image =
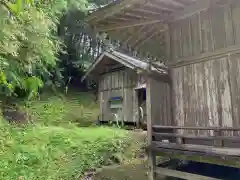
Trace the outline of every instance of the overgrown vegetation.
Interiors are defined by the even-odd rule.
[[[126,148],[130,145],[131,139],[126,131],[119,129],[99,127],[98,126],[80,127],[81,125],[86,126],[86,120],[92,122],[88,126],[94,122],[98,111],[96,104],[94,104],[90,95],[85,93],[75,94],[71,93],[71,97],[53,96],[47,95],[40,101],[33,101],[29,102],[28,106],[22,109],[27,111],[32,118],[34,123],[20,126],[19,125],[13,126],[8,124],[1,120],[0,127],[0,179],[4,180],[11,179],[16,179],[20,177],[27,180],[44,179],[49,180],[68,179],[78,179],[86,171],[106,165],[118,163],[124,160]],[[126,156],[130,157],[134,155],[131,150]],[[80,114],[80,108],[85,108]]]
[[[94,103],[93,97],[86,93],[78,93],[66,92],[67,96],[61,95],[55,91],[55,95],[46,93],[45,89],[60,89],[63,93],[63,87],[79,81],[85,69],[102,50],[105,42],[105,35],[101,36],[91,32],[84,20],[90,7],[95,8],[107,3],[109,0],[56,0],[52,1],[40,0],[0,0],[0,105],[2,112],[0,119],[0,180],[7,180],[12,179],[31,180],[44,179],[48,180],[71,179],[78,179],[84,172],[100,166],[120,162],[126,157],[133,157],[134,152],[125,153],[125,149],[133,142],[126,131],[118,129],[99,127],[95,126],[98,114],[98,105]],[[10,124],[5,120],[11,121],[17,120],[16,125]],[[19,108],[12,107],[13,101]]]
[[[111,164],[115,153],[122,153],[127,144],[125,139],[126,137],[125,131],[106,128],[78,128],[74,126],[68,128],[64,127],[42,126],[38,126],[21,128],[13,127],[2,123],[2,120],[0,126],[1,130],[0,171],[0,177],[2,180],[13,179],[18,179],[20,176],[27,180],[40,179],[55,180],[62,179],[78,179],[86,171],[93,168]]]
[[[39,123],[43,125],[56,125],[65,126],[71,123],[73,123],[80,127],[86,126],[90,126],[96,124],[99,113],[99,107],[97,103],[93,101],[94,97],[88,93],[80,93],[71,92],[66,96],[60,95],[56,96],[52,96],[52,94],[45,93],[44,96],[41,96],[41,101],[27,101],[25,105],[26,112],[33,121]]]
[[[23,92],[31,98],[37,95],[39,89],[48,86],[52,87],[59,86],[68,85],[70,80],[79,79],[85,69],[102,50],[103,39],[98,35],[91,32],[84,20],[89,8],[93,5],[99,5],[98,1],[91,1],[91,4],[86,0],[63,0],[49,1],[41,0],[37,1],[29,0],[0,0],[0,23],[1,27],[0,32],[0,93],[5,96],[22,95]],[[107,4],[107,1],[100,1]]]

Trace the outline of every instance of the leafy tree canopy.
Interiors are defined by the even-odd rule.
[[[69,79],[72,75],[72,71],[81,72],[84,70],[86,64],[90,64],[93,59],[101,52],[102,40],[88,28],[84,21],[88,8],[89,3],[99,5],[107,3],[107,0],[96,1],[91,0],[59,0],[11,0],[0,0],[0,88],[0,93],[5,96],[12,96],[18,94],[17,89],[26,92],[30,98],[36,95],[40,87],[47,86],[54,86],[58,83],[62,83],[64,79]]]

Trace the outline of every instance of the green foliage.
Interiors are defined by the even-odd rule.
[[[60,41],[53,36],[52,32],[56,30],[56,24],[50,19],[40,10],[38,10],[33,6],[31,1],[25,1],[24,8],[22,2],[18,0],[14,3],[1,4],[0,7],[2,9],[0,17],[0,57],[1,67],[0,65],[1,78],[6,77],[6,82],[0,80],[1,93],[12,95],[16,87],[27,90],[31,96],[37,92],[37,89],[43,86],[43,78],[46,74],[50,75],[49,69],[55,68],[57,59],[56,55],[60,50]],[[9,17],[9,11],[13,16]],[[28,84],[32,82],[32,86]]]
[[[42,96],[40,101],[31,100],[26,103],[25,108],[27,112],[31,117],[33,121],[43,125],[62,125],[66,126],[70,123],[73,123],[79,126],[89,126],[95,123],[99,114],[99,106],[93,101],[94,97],[87,93],[76,93],[70,92],[70,95],[66,96],[52,96],[51,94]]]
[[[78,128],[74,126],[70,128],[56,127],[51,126],[47,127],[37,125],[33,127],[18,128],[9,126],[1,121],[0,124],[0,144],[1,142],[0,151],[0,179],[4,180],[13,179],[17,179],[21,176],[23,180],[47,179],[45,180],[72,179],[78,179],[86,171],[90,169],[111,163],[111,157],[117,153],[123,153],[123,151],[129,143],[126,132],[122,130],[103,128]]]
[[[32,118],[34,124],[17,127],[11,126],[0,118],[0,180],[18,179],[19,176],[24,180],[37,180],[41,179],[52,180],[65,180],[74,179],[78,180],[81,175],[86,171],[106,165],[115,164],[124,159],[125,150],[129,145],[132,140],[127,131],[113,128],[95,127],[80,127],[76,126],[74,118],[78,117],[78,124],[82,125],[87,119],[91,124],[98,113],[98,107],[92,102],[93,98],[90,94],[82,93],[73,94],[71,91],[70,96],[66,97],[53,96],[50,94],[42,97],[43,101],[36,101],[32,100],[27,103],[24,108]]]
[[[40,0],[36,1],[30,0],[0,0],[0,71],[1,75],[0,86],[0,94],[7,96],[17,95],[13,92],[18,88],[28,93],[28,97],[31,98],[38,95],[38,89],[44,86],[53,86],[63,84],[65,80],[71,77],[79,79],[85,69],[102,51],[103,39],[94,32],[87,25],[84,20],[87,14],[89,4],[87,0],[58,0],[52,1]],[[104,1],[89,2],[98,6],[102,3],[107,3]],[[27,85],[30,81],[34,85]]]

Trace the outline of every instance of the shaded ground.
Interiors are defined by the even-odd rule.
[[[148,170],[147,161],[145,160],[140,160],[138,161],[134,161],[130,164],[123,165],[115,167],[107,167],[102,169],[102,170],[99,174],[98,173],[94,179],[95,180],[147,180],[148,176]],[[157,179],[158,180],[165,180],[165,178],[163,177],[158,176]]]
[[[113,167],[103,168],[103,170],[93,179],[96,180],[146,180],[147,178],[147,165],[146,161],[142,160],[138,160],[140,161],[135,161],[130,164],[122,165],[117,167]]]
[[[126,153],[129,158],[131,153],[135,153],[134,159],[129,159],[125,161],[124,162],[124,163],[118,166],[105,167],[101,169],[93,179],[94,180],[146,180],[148,177],[148,169],[147,160],[144,147],[146,147],[147,137],[147,132],[139,130],[131,132],[131,134],[137,142],[130,147],[129,148]],[[161,177],[158,177],[158,180],[162,180],[165,178]],[[143,147],[141,148],[139,150],[139,147]]]

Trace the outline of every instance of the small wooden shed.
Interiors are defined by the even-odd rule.
[[[142,124],[142,125],[146,124],[146,82],[147,76],[155,81],[155,86],[159,86],[159,93],[155,100],[159,102],[163,101],[167,101],[164,94],[160,93],[163,88],[168,88],[168,87],[156,80],[161,79],[162,82],[169,82],[167,68],[162,64],[158,63],[150,64],[146,61],[125,54],[114,50],[110,50],[102,53],[90,67],[85,75],[82,80],[89,76],[94,79],[98,82],[98,95],[100,106],[100,120],[104,122],[113,121],[118,121],[127,123]],[[157,111],[152,113],[156,115],[156,116],[161,114],[160,111]],[[166,110],[165,114],[170,114],[165,107],[162,111]],[[165,125],[170,124],[167,122],[170,118],[165,120]]]

